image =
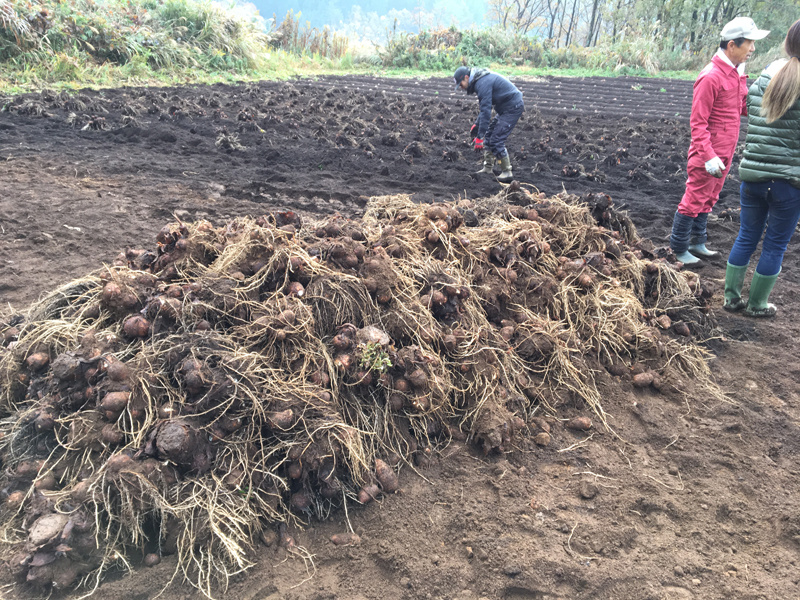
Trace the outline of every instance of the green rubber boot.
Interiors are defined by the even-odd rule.
[[[752,317],[773,317],[777,312],[777,308],[774,304],[768,303],[769,296],[778,278],[778,274],[771,276],[762,276],[756,271],[751,282],[747,306],[744,310],[745,314]]]
[[[741,266],[735,266],[728,262],[727,264],[725,276],[724,301],[723,308],[728,311],[734,312],[744,309],[747,304],[741,297],[741,292],[747,268],[747,265]]]
[[[506,153],[500,160],[500,165],[502,172],[498,177],[498,181],[502,183],[510,183],[513,179],[512,164],[511,166],[510,156]]]
[[[485,149],[484,154],[484,159],[483,168],[476,172],[475,174],[484,174],[482,173],[493,174],[493,167],[495,163],[495,158],[491,151]]]

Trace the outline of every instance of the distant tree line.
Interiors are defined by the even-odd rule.
[[[652,37],[662,40],[666,50],[698,52],[717,45],[719,32],[724,24],[738,16],[751,16],[761,29],[773,29],[773,34],[764,43],[766,47],[776,46],[782,40],[788,28],[800,15],[800,0],[489,0],[488,22],[519,32],[529,33],[550,41],[555,47],[571,45],[596,46],[604,39],[615,42],[629,35]]]
[[[737,16],[750,15],[761,28],[773,30],[773,34],[759,45],[759,51],[776,46],[781,42],[790,24],[800,16],[800,0],[459,0],[361,0],[357,5],[350,0],[279,0],[273,3],[254,0],[254,4],[264,17],[275,17],[279,24],[290,9],[303,22],[320,29],[326,26],[354,37],[384,43],[394,33],[401,31],[413,33],[450,26],[466,29],[499,28],[511,33],[528,35],[555,48],[570,46],[592,47],[604,43],[614,43],[629,37],[641,37],[658,40],[662,50],[680,53],[704,52],[716,45],[718,33],[724,23]]]

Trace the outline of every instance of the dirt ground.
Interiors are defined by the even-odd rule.
[[[738,181],[734,167],[710,222],[710,245],[722,253],[699,268],[700,276],[715,283],[716,336],[705,344],[716,356],[711,369],[731,400],[725,404],[695,395],[681,400],[609,381],[602,402],[619,437],[600,430],[589,436],[554,425],[552,443],[544,449],[524,439],[506,456],[487,456],[455,441],[418,472],[403,470],[401,494],[308,524],[295,538],[313,554],[313,565],[268,546],[252,557],[258,566],[233,580],[224,597],[247,600],[352,598],[429,599],[665,599],[712,598],[765,599],[800,597],[800,511],[797,507],[800,403],[798,356],[798,244],[792,241],[772,300],[781,307],[776,319],[761,322],[721,311],[721,287],[726,257],[737,232]],[[151,247],[160,228],[175,216],[185,220],[206,218],[217,224],[231,217],[287,208],[308,215],[341,214],[358,218],[369,196],[410,192],[421,202],[488,197],[500,189],[493,177],[470,175],[479,165],[466,134],[477,111],[476,100],[454,93],[451,80],[414,81],[363,77],[324,77],[320,79],[250,85],[90,91],[61,95],[50,92],[0,100],[0,291],[0,301],[19,310],[48,290],[97,268],[128,246]],[[683,189],[692,83],[668,80],[552,78],[518,82],[528,109],[508,142],[517,179],[548,194],[606,192],[627,211],[641,234],[663,247]],[[108,578],[95,597],[151,599],[186,600],[203,597],[188,584],[168,584],[176,563],[169,556],[158,566]],[[328,538],[351,527],[362,536],[360,546],[333,546]],[[10,598],[31,598],[25,589],[8,585],[0,593]],[[582,406],[566,406],[564,418],[580,414]]]

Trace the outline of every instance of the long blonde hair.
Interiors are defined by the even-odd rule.
[[[784,45],[785,52],[789,57],[788,63],[783,66],[767,85],[762,101],[762,111],[767,123],[771,123],[781,118],[800,97],[800,19],[789,28]]]

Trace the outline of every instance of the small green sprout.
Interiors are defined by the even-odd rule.
[[[389,368],[393,366],[387,352],[379,343],[369,342],[368,343],[359,345],[360,355],[361,355],[359,364],[363,369],[381,374],[385,372]]]

